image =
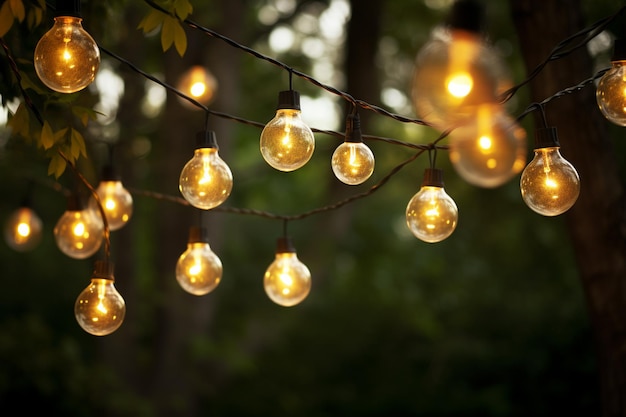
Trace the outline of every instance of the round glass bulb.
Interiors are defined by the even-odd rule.
[[[41,37],[35,49],[34,56],[34,64],[37,75],[46,86],[55,91],[63,93],[72,93],[83,89],[94,81],[100,64],[100,54],[99,49],[95,41],[82,27],[82,19],[78,17],[64,16],[54,17],[54,25],[48,32]]]
[[[442,129],[465,122],[474,115],[477,105],[496,101],[497,96],[510,85],[506,70],[500,57],[493,48],[486,44],[478,33],[456,29],[440,28],[433,32],[431,39],[422,47],[416,58],[412,89],[412,99],[417,115],[434,126]]]
[[[126,308],[124,300],[115,287],[113,279],[106,278],[92,277],[90,285],[82,291],[75,302],[74,311],[77,322],[86,332],[96,336],[102,336],[110,334],[119,328],[124,319]]]
[[[21,252],[32,250],[40,243],[42,236],[42,231],[43,227],[42,222],[38,215],[29,207],[24,206],[19,208],[9,217],[5,223],[5,240],[9,246],[14,250]]]
[[[128,190],[124,187],[121,181],[109,180],[102,180],[99,184],[96,190],[103,210],[105,213],[109,229],[112,231],[122,228],[131,218],[133,211],[133,200],[131,195]],[[90,208],[95,211],[100,215],[98,205],[94,197],[90,197]]]
[[[445,191],[443,187],[433,186],[422,186],[418,193],[413,196],[409,202],[406,209],[406,218],[407,224],[412,233],[419,239],[425,242],[432,243],[439,242],[447,238],[452,234],[456,227],[458,219],[458,209],[455,202]]]
[[[337,147],[333,153],[331,163],[332,169],[336,177],[342,182],[349,185],[357,185],[363,183],[373,174],[375,162],[374,155],[370,148],[364,142],[348,142],[346,141]]]
[[[574,167],[560,155],[559,147],[535,148],[533,160],[526,167],[522,173],[520,181],[520,187],[523,200],[533,211],[545,216],[554,216],[564,213],[574,205],[579,195],[580,189],[580,182],[578,174]]]
[[[194,151],[194,157],[187,162],[181,172],[179,182],[179,189],[184,198],[194,207],[206,210],[211,209],[220,205],[227,199],[231,192],[233,184],[233,178],[231,170],[228,166],[220,157],[216,148],[199,148]]]
[[[215,289],[220,282],[223,270],[221,261],[217,255],[212,251],[209,244],[204,242],[193,242],[188,244],[187,249],[179,258],[176,267],[176,278],[181,287],[187,292],[191,294],[200,296],[208,293]]]
[[[605,73],[601,78],[597,86],[596,95],[597,102],[602,113],[611,122],[621,126],[626,126],[626,61],[614,61],[610,70]]]
[[[217,82],[214,76],[205,68],[199,65],[195,65],[185,72],[181,78],[177,88],[187,96],[202,104],[206,105],[211,102],[217,89]],[[181,102],[187,107],[193,109],[200,109],[199,107],[194,105],[187,100],[179,97]]]
[[[315,140],[312,130],[301,120],[301,111],[294,109],[279,109],[273,119],[266,124],[261,134],[260,141],[260,148],[263,158],[269,165],[278,170],[287,172],[296,170],[304,165],[309,161],[313,154],[315,145]]]
[[[90,257],[98,251],[102,243],[104,228],[102,220],[99,214],[88,208],[81,210],[66,210],[57,222],[54,229],[54,234],[57,245],[62,252],[68,256],[77,259],[84,259]]]
[[[453,130],[450,135],[450,146],[449,157],[457,173],[466,181],[474,185],[486,188],[493,188],[501,185],[523,170],[526,163],[527,148],[526,133],[513,119],[501,111],[494,111],[492,105],[485,105],[480,107],[476,116],[472,122],[461,126]]]
[[[275,259],[265,272],[264,281],[264,289],[269,298],[276,304],[287,307],[296,305],[303,301],[309,294],[311,287],[311,275],[309,270],[298,258],[295,252],[276,252]]]

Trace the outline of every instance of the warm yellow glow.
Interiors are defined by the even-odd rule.
[[[191,95],[195,98],[199,98],[200,97],[206,92],[207,88],[205,83],[201,82],[196,82],[191,85],[190,91]]]
[[[311,286],[311,275],[309,270],[303,263],[299,261],[295,252],[280,252],[276,254],[274,262],[267,268],[264,278],[264,288],[269,298],[275,303],[286,307],[295,305],[300,303],[308,296]]]
[[[200,148],[195,150],[193,158],[189,160],[181,172],[179,180],[179,188],[183,196],[192,206],[206,210],[216,207],[223,203],[231,193],[233,182],[232,172],[228,166],[220,157],[216,148]]]
[[[626,61],[614,61],[610,70],[605,73],[600,80],[596,92],[597,103],[603,115],[611,122],[621,126],[626,126]]]
[[[78,237],[79,237],[85,234],[85,232],[86,228],[84,223],[80,222],[79,222],[75,224],[72,230],[74,235]],[[88,237],[88,232],[87,235]]]
[[[204,67],[199,65],[191,67],[183,74],[178,83],[178,89],[201,104],[206,105],[210,103],[213,99],[217,90],[217,81],[210,71]],[[200,109],[199,107],[194,105],[188,101],[181,98],[181,103],[186,106],[192,109]]]
[[[21,222],[23,223],[19,223],[17,227],[17,232],[20,236],[24,237],[28,237],[30,235],[31,229],[29,225],[30,224],[25,223]]]
[[[448,79],[446,84],[448,92],[457,98],[461,98],[465,97],[469,94],[472,89],[473,85],[473,80],[468,73],[455,73],[450,75]]]
[[[131,195],[119,180],[102,180],[99,184],[96,190],[106,216],[109,228],[112,232],[121,228],[131,219],[133,211],[133,200]],[[94,198],[90,199],[90,206],[96,213],[100,213]]]
[[[422,186],[419,192],[409,201],[406,211],[406,217],[407,225],[413,234],[421,240],[430,243],[440,242],[448,237],[452,234],[456,227],[458,216],[458,210],[456,204],[453,200],[445,191],[442,187],[432,186]]]
[[[335,176],[342,182],[349,185],[357,185],[362,183],[369,179],[374,170],[375,162],[374,155],[368,146],[361,142],[345,142],[338,146],[332,155],[331,165]]]
[[[43,226],[42,222],[35,212],[27,206],[24,206],[19,208],[7,218],[4,228],[4,234],[6,243],[14,250],[22,252],[34,249],[41,241]]]
[[[302,121],[300,110],[292,109],[279,109],[273,119],[268,122],[261,133],[260,144],[261,153],[265,161],[271,166],[278,170],[287,172],[295,170],[306,164],[310,159],[314,151],[315,145],[315,141],[313,133],[309,127]]]
[[[187,249],[179,258],[176,267],[176,278],[182,289],[191,294],[199,296],[207,294],[215,289],[221,281],[222,273],[222,264],[220,259],[211,249],[209,244],[204,242],[193,242],[188,244]]]
[[[92,335],[101,336],[107,335],[117,330],[122,323],[125,316],[126,309],[124,300],[114,287],[114,281],[112,275],[109,280],[108,278],[93,277],[90,284],[78,297],[75,303],[74,310],[77,321],[84,330]]]
[[[69,210],[65,212],[57,222],[54,229],[55,240],[60,250],[68,256],[78,259],[85,259],[97,252],[101,245],[103,238],[103,223],[99,214],[90,208],[82,210]]]

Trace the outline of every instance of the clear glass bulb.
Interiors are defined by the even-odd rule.
[[[479,107],[478,112],[472,122],[458,127],[451,132],[449,157],[457,173],[466,181],[474,185],[487,188],[493,188],[501,185],[523,170],[526,163],[527,149],[526,132],[518,125],[516,121],[507,115],[495,105],[484,105]]]
[[[33,249],[41,242],[43,225],[41,220],[37,214],[31,208],[26,206],[22,206],[12,213],[5,223],[5,240],[12,249],[22,253]]]
[[[533,211],[545,216],[554,216],[564,213],[574,205],[579,195],[580,189],[580,180],[577,172],[570,162],[564,159],[560,153],[558,146],[535,149],[533,159],[526,167],[522,173],[520,181],[520,187],[523,200]]]
[[[90,257],[98,251],[102,243],[104,228],[100,215],[89,208],[84,209],[70,209],[66,210],[57,222],[54,229],[54,234],[57,245],[62,252],[68,256],[77,259],[84,259]]]
[[[91,282],[80,294],[76,300],[74,308],[75,317],[78,323],[86,332],[96,336],[104,336],[112,333],[120,327],[124,319],[126,310],[125,301],[116,289],[114,285],[114,278],[111,270],[112,266],[103,261],[96,261],[96,270],[92,276]]]
[[[606,118],[613,123],[622,126],[626,126],[626,61],[613,61],[611,69],[602,76],[597,86],[596,95],[597,102],[601,111]]]
[[[131,218],[133,211],[133,200],[131,195],[128,190],[124,187],[121,181],[113,180],[101,180],[96,190],[104,211],[107,219],[109,229],[112,231],[122,228]],[[90,208],[99,214],[99,210],[95,198],[90,197]]]
[[[48,32],[41,37],[35,49],[34,56],[34,64],[36,72],[41,81],[52,90],[63,93],[72,93],[83,89],[94,81],[100,64],[100,54],[99,49],[95,41],[82,27],[82,19],[78,17],[66,16],[59,16],[54,18],[54,25]]]
[[[194,207],[206,210],[211,209],[220,205],[227,199],[231,192],[233,184],[233,178],[231,170],[225,162],[220,158],[217,148],[199,148],[194,151],[194,157],[187,162],[181,172],[179,182],[179,189],[184,198]]]
[[[264,277],[264,289],[269,298],[275,303],[282,306],[288,307],[296,305],[303,301],[309,294],[311,287],[311,275],[309,269],[298,258],[295,251],[287,241],[279,239],[279,245],[275,255],[275,259],[266,270]]]
[[[464,30],[440,28],[433,32],[432,38],[423,46],[416,58],[412,90],[412,99],[417,115],[434,126],[441,129],[464,123],[474,115],[478,105],[495,102],[497,97],[510,86],[509,77],[500,57],[495,50],[485,43],[479,33]]]
[[[263,158],[269,165],[278,170],[287,172],[295,170],[303,166],[309,161],[313,154],[315,146],[315,140],[312,130],[301,120],[301,111],[296,109],[278,109],[274,118],[268,122],[261,133],[260,142],[260,148]]]
[[[189,97],[202,104],[206,105],[210,103],[214,97],[217,89],[217,82],[214,76],[205,68],[199,65],[195,65],[190,68],[184,73],[179,82],[178,87],[179,90]],[[193,109],[200,109],[199,107],[194,105],[187,100],[180,98],[180,101],[187,107]]]
[[[186,250],[179,258],[176,267],[176,278],[181,287],[188,293],[199,296],[204,295],[214,290],[220,282],[223,270],[221,261],[217,255],[212,251],[209,244],[205,242],[189,242]]]
[[[452,198],[445,192],[442,181],[438,181],[432,182],[428,180],[428,169],[427,171],[424,182],[418,192],[412,197],[407,206],[406,211],[406,221],[409,229],[417,238],[425,242],[432,243],[440,242],[450,236],[455,229],[458,221],[458,209],[456,204]]]
[[[336,177],[342,182],[349,185],[357,185],[363,183],[373,174],[375,162],[374,155],[370,148],[364,142],[350,142],[346,141],[338,146],[333,153],[331,163],[332,169]]]

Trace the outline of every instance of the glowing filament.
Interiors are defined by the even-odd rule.
[[[19,223],[17,227],[17,232],[20,236],[24,237],[28,237],[30,234],[30,230],[31,232],[30,226],[26,223]]]

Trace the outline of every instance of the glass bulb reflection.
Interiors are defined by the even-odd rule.
[[[214,290],[220,282],[223,270],[221,261],[217,255],[212,251],[209,244],[205,242],[189,242],[186,251],[179,258],[176,267],[176,278],[181,287],[188,293],[199,296],[204,295]]]
[[[227,199],[231,192],[233,184],[233,178],[231,170],[225,162],[220,158],[217,148],[199,148],[195,150],[193,158],[187,162],[181,172],[179,182],[179,189],[184,198],[194,207],[206,210],[211,209],[220,205]]]
[[[458,209],[456,204],[452,198],[445,192],[443,186],[425,184],[420,188],[419,192],[414,195],[409,202],[406,209],[406,220],[408,227],[417,238],[425,242],[432,243],[439,242],[445,239],[451,235],[455,229],[458,221]]]
[[[132,216],[133,210],[133,200],[131,195],[128,190],[124,187],[121,181],[111,180],[102,180],[99,184],[96,190],[103,210],[105,213],[109,229],[112,231],[120,229],[129,221]],[[99,209],[96,200],[92,197],[90,200],[90,208],[99,214]]]
[[[287,307],[296,305],[303,301],[309,294],[311,287],[311,275],[309,269],[298,258],[294,249],[278,249],[275,255],[275,259],[265,272],[264,279],[264,289],[269,298],[276,304]]]
[[[69,210],[65,211],[56,224],[54,230],[55,241],[60,250],[68,256],[77,259],[84,259],[90,257],[98,251],[102,243],[104,228],[103,223],[99,214],[88,208],[81,210]]]
[[[621,126],[626,126],[626,61],[613,61],[612,68],[603,75],[598,84],[596,92],[596,99],[602,113],[611,122]]]
[[[456,128],[450,133],[450,148],[449,157],[457,173],[465,180],[474,185],[487,188],[497,187],[503,184],[521,171],[525,166],[527,149],[526,132],[510,117],[493,105],[484,105],[479,108],[475,118],[472,122]]]
[[[522,173],[520,181],[520,187],[523,200],[533,211],[545,216],[554,216],[564,213],[574,205],[579,195],[580,189],[580,182],[578,174],[574,167],[561,156],[558,146],[544,148],[535,149],[533,159],[527,166]]]
[[[12,249],[22,253],[33,249],[41,242],[43,225],[41,220],[37,214],[31,208],[26,206],[22,206],[12,213],[5,223],[5,241]]]
[[[100,64],[100,54],[98,46],[91,36],[84,30],[81,23],[82,19],[78,17],[66,16],[54,17],[54,26],[39,40],[34,53],[34,64],[37,75],[46,86],[55,91],[63,93],[72,93],[83,89],[94,80]]]
[[[312,130],[301,120],[301,111],[294,109],[279,109],[273,119],[268,122],[261,133],[260,144],[261,153],[264,159],[269,165],[278,170],[287,172],[296,170],[304,165],[309,161],[313,154],[315,146],[315,140]]]
[[[366,181],[373,174],[375,162],[374,155],[370,148],[364,142],[350,142],[346,141],[337,147],[333,153],[331,163],[332,169],[336,177],[342,182],[349,185],[357,185]]]
[[[97,261],[96,266],[96,271],[91,278],[91,282],[80,294],[76,300],[74,308],[75,317],[78,323],[86,332],[96,336],[104,336],[112,333],[120,327],[125,317],[126,308],[124,300],[115,287],[112,272],[108,273],[100,273],[98,270],[102,261]]]

